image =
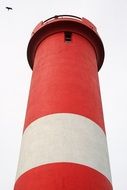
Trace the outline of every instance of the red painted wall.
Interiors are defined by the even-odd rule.
[[[27,127],[30,123],[38,118],[48,114],[65,112],[66,113],[74,113],[82,115],[91,119],[104,129],[104,125],[103,118],[99,88],[96,55],[94,49],[88,40],[77,34],[73,33],[71,42],[65,42],[64,37],[64,31],[50,36],[43,41],[42,41],[37,50],[35,57],[32,80],[31,84],[29,102],[28,100],[27,112],[26,116],[25,127]]]

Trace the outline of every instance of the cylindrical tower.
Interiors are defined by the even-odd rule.
[[[68,15],[58,15],[38,24],[34,30],[28,46],[28,59],[30,66],[33,70],[25,122],[18,168],[14,190],[112,190],[109,162],[106,138],[101,101],[98,77],[98,71],[101,67],[104,57],[104,50],[103,45],[94,25],[86,19]]]

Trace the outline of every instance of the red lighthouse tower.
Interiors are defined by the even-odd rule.
[[[100,94],[98,76],[98,71],[102,65],[104,57],[104,50],[103,45],[94,25],[86,19],[68,15],[58,15],[38,24],[34,30],[28,46],[28,60],[33,72],[27,109],[19,162],[15,186],[14,190],[112,190],[110,171],[105,131]]]

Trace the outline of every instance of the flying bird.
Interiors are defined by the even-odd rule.
[[[11,10],[13,10],[12,7],[5,7],[8,11]]]

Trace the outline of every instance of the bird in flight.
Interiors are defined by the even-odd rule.
[[[13,10],[12,7],[5,7],[8,11],[11,10]]]

